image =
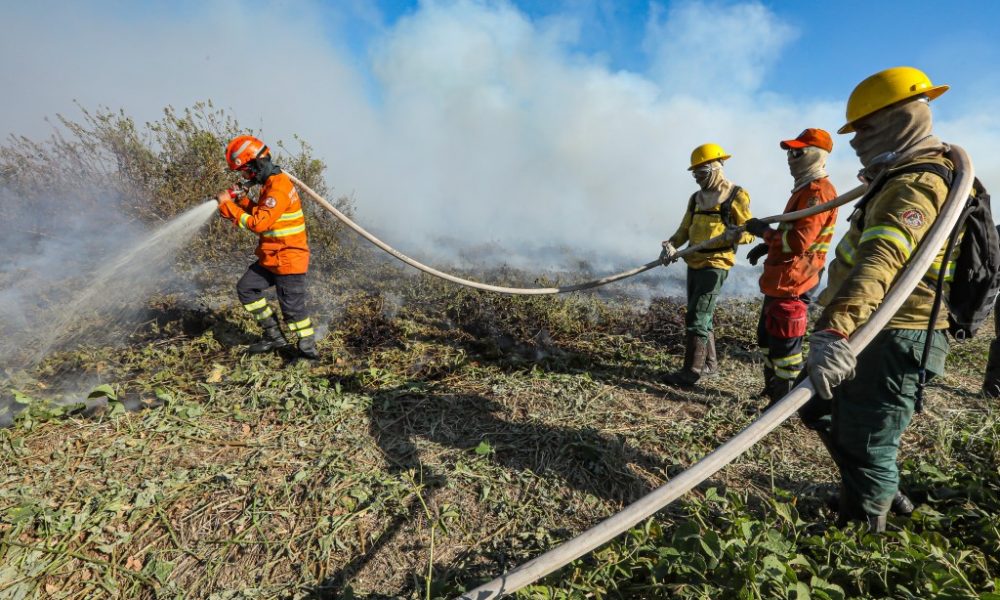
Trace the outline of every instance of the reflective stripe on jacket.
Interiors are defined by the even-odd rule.
[[[890,179],[878,194],[868,201],[862,214],[857,211],[851,216],[849,231],[839,243],[829,269],[829,284],[818,300],[825,308],[814,329],[819,330],[830,328],[849,336],[865,322],[883,300],[888,290],[936,219],[949,191],[946,182],[938,175],[928,172],[901,174]],[[932,309],[935,285],[945,250],[943,246],[931,268],[887,325],[889,329],[926,329]],[[942,156],[915,160],[895,168],[900,168],[918,162],[933,162],[954,169],[950,161]],[[942,311],[934,328],[944,329],[948,328],[947,311]],[[946,278],[944,293],[947,298],[948,287]]]
[[[220,213],[240,227],[259,234],[259,242],[255,252],[261,265],[276,274],[285,275],[306,273],[308,269],[309,253],[305,221],[299,196],[289,177],[284,173],[278,173],[268,178],[261,188],[257,204],[245,197],[236,202],[231,201],[220,204]]]
[[[676,233],[668,240],[679,249],[685,242],[692,246],[722,234],[727,229],[721,211],[725,200],[713,209],[707,210],[699,210],[694,206],[694,202],[689,202],[682,222]],[[720,249],[693,253],[683,258],[689,267],[694,269],[715,268],[729,270],[735,263],[735,252],[732,246],[723,245]],[[751,218],[749,194],[740,187],[733,199],[728,217],[732,226],[741,225]],[[753,242],[755,237],[745,231],[738,243],[745,244]]]
[[[760,290],[767,296],[778,298],[800,297],[818,285],[820,277],[833,236],[837,215],[837,208],[819,214],[780,224],[777,231],[771,230],[763,237],[769,248],[760,282]],[[830,201],[838,195],[827,177],[814,180],[794,193],[785,207],[784,213],[797,211]]]

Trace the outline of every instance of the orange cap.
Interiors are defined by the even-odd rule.
[[[781,148],[786,150],[794,148],[803,148],[809,146],[820,148],[828,152],[832,152],[833,144],[830,134],[825,130],[816,128],[807,128],[793,140],[785,140],[780,143]]]

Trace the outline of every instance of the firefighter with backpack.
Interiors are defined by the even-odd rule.
[[[885,530],[887,511],[908,512],[913,506],[898,492],[899,474],[896,459],[901,436],[919,405],[919,395],[926,380],[943,373],[949,345],[945,332],[950,328],[948,310],[935,311],[935,299],[947,294],[955,274],[955,252],[946,259],[946,247],[940,250],[932,267],[882,331],[857,358],[852,353],[846,339],[870,317],[933,224],[948,195],[953,166],[947,155],[948,147],[933,134],[930,102],[946,92],[949,86],[933,84],[924,72],[910,67],[894,67],[877,73],[857,84],[847,103],[847,122],[838,133],[855,133],[850,142],[863,167],[859,175],[870,184],[851,217],[849,230],[837,246],[829,271],[829,283],[818,301],[824,308],[809,339],[807,370],[818,394],[799,411],[805,425],[817,431],[840,471],[839,522],[862,521],[873,531]]]
[[[713,316],[719,293],[729,271],[735,263],[735,250],[737,245],[751,243],[755,236],[733,229],[751,219],[749,194],[739,186],[727,180],[723,171],[723,162],[731,157],[718,144],[706,143],[695,148],[691,155],[689,170],[700,188],[689,199],[683,219],[676,233],[662,244],[661,259],[665,265],[676,260],[679,247],[686,243],[693,246],[723,234],[727,238],[716,246],[683,256],[688,268],[686,278],[687,295],[685,356],[682,368],[665,376],[664,381],[672,385],[693,386],[702,377],[716,374],[718,365],[713,328]]]

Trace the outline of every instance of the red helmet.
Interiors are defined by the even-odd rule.
[[[262,157],[270,156],[270,150],[261,140],[255,137],[246,135],[236,137],[229,142],[226,149],[226,160],[230,170],[239,170],[244,169],[249,162]]]

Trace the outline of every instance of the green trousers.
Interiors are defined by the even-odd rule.
[[[800,415],[805,425],[817,431],[826,444],[841,473],[841,509],[848,511],[843,517],[856,519],[887,514],[899,482],[897,455],[901,436],[913,415],[919,379],[919,366],[927,335],[926,330],[882,330],[858,358],[855,378],[835,388],[832,403],[816,396],[800,410]],[[934,333],[927,368],[929,379],[942,373],[949,346],[945,333],[940,331]]]
[[[713,330],[713,316],[721,288],[728,275],[728,270],[713,268],[694,269],[688,267],[686,280],[687,296],[687,307],[685,323],[687,332],[697,335],[706,339]]]

